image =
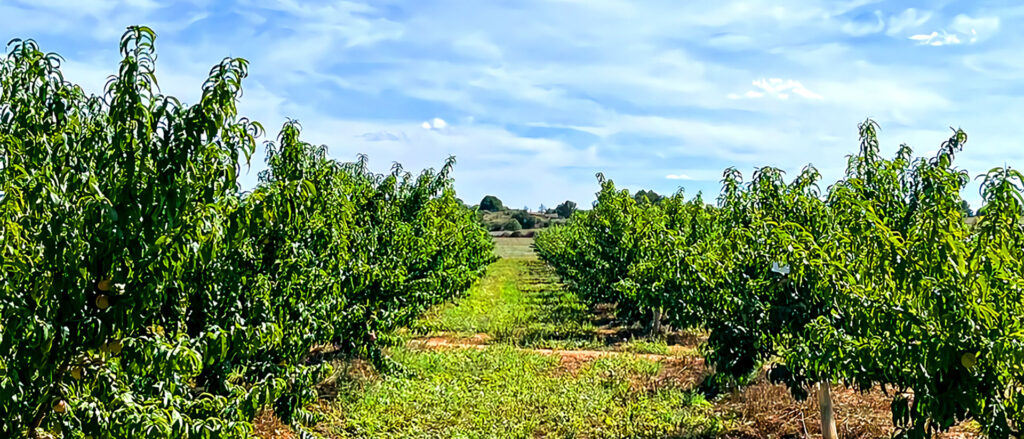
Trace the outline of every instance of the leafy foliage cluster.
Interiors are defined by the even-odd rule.
[[[505,210],[505,207],[500,199],[492,195],[486,195],[481,201],[479,206],[481,210],[490,212],[494,212],[498,211]]]
[[[561,218],[567,218],[571,217],[573,213],[577,211],[577,205],[574,201],[567,200],[555,207],[554,212]]]
[[[537,226],[539,221],[538,221],[537,217],[531,214],[525,210],[518,210],[512,213],[512,217],[520,228],[531,229]],[[512,229],[505,229],[508,230],[519,230],[514,228]]]
[[[103,96],[89,96],[62,76],[59,56],[42,52],[34,41],[14,40],[0,66],[0,384],[0,436],[37,435],[45,431],[68,437],[245,437],[256,412],[269,406],[284,420],[298,427],[314,417],[302,409],[316,398],[314,386],[330,369],[321,352],[364,356],[380,367],[390,365],[379,349],[393,339],[393,330],[410,322],[430,306],[463,293],[492,260],[492,242],[471,211],[456,199],[449,175],[454,160],[414,176],[397,166],[385,176],[368,171],[365,157],[352,164],[328,159],[325,148],[300,141],[298,123],[286,122],[275,142],[266,142],[268,167],[254,191],[241,193],[236,179],[241,165],[254,154],[263,126],[236,114],[248,62],[230,57],[212,68],[198,103],[189,106],[159,93],[155,75],[154,33],[146,27],[131,27],[121,39],[122,61],[117,75],[110,77]]]
[[[1024,423],[1024,233],[1024,175],[1011,168],[995,168],[981,177],[982,215],[975,226],[967,223],[960,194],[970,174],[953,165],[967,138],[957,129],[932,158],[913,158],[911,149],[903,144],[891,160],[880,155],[875,122],[869,120],[860,125],[860,151],[850,157],[845,177],[822,192],[819,173],[810,165],[788,183],[780,169],[758,168],[747,183],[735,168],[724,171],[720,199],[711,207],[698,196],[687,201],[680,192],[655,204],[641,202],[599,176],[601,187],[595,209],[574,216],[567,224],[539,233],[535,247],[574,291],[590,302],[616,303],[620,313],[635,320],[658,314],[675,327],[703,326],[710,333],[704,351],[720,385],[742,384],[766,363],[772,366],[768,378],[788,384],[796,397],[806,397],[811,383],[835,381],[859,390],[879,388],[893,395],[893,423],[904,437],[926,437],[969,419],[977,421],[990,437],[1019,437]]]

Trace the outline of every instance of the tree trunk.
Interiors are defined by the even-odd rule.
[[[655,335],[660,335],[663,329],[662,326],[663,309],[660,307],[652,309],[652,320],[650,326],[650,334]]]
[[[831,388],[830,380],[826,380],[819,382],[818,387],[819,404],[821,417],[821,430],[823,439],[838,439],[837,429],[835,421],[830,386]]]

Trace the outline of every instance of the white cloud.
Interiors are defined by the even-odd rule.
[[[362,134],[355,137],[358,137],[368,141],[373,141],[377,142],[384,141],[398,141],[403,139],[407,139],[406,135],[402,132],[396,134],[391,132],[383,131],[377,131]]]
[[[996,33],[1000,26],[1000,17],[985,17],[973,18],[964,14],[959,14],[953,20],[950,26],[953,32],[941,31],[934,31],[929,34],[916,34],[908,37],[924,45],[938,46],[960,44],[965,41],[971,44],[987,39]]]
[[[897,35],[906,30],[915,29],[920,27],[931,19],[932,13],[928,11],[923,12],[919,11],[914,8],[909,8],[897,15],[893,15],[889,17],[886,33],[891,36]]]
[[[672,174],[666,175],[665,179],[676,180],[693,180],[693,178],[686,174],[679,173],[681,174]]]
[[[741,95],[735,93],[731,93],[726,96],[730,99],[757,98],[763,97],[764,93],[752,90],[750,90]]]
[[[988,38],[996,33],[1000,26],[1000,21],[999,17],[985,17],[973,18],[963,14],[955,16],[950,28],[959,34],[971,36],[970,42],[980,41]]]
[[[445,130],[449,126],[447,122],[440,118],[435,118],[430,121],[426,121],[421,124],[421,127],[426,130],[441,131]]]
[[[954,34],[950,34],[944,31],[940,32],[933,32],[930,34],[918,34],[910,36],[909,39],[917,41],[922,45],[938,46],[959,44],[962,42],[958,36]]]
[[[972,137],[962,162],[973,172],[1016,159],[1016,151],[1023,151],[1024,128],[997,122],[1023,117],[1018,83],[1024,68],[1015,50],[1022,38],[1010,30],[1021,26],[1022,13],[997,5],[963,7],[964,15],[941,8],[873,6],[870,1],[787,0],[783,2],[728,0],[682,5],[674,0],[525,0],[512,4],[442,0],[428,7],[409,0],[310,2],[295,0],[195,0],[171,12],[157,0],[85,1],[65,5],[57,0],[0,0],[0,27],[11,37],[32,37],[68,57],[67,78],[97,92],[117,66],[116,37],[127,24],[148,23],[160,34],[158,73],[164,91],[194,103],[209,67],[227,54],[252,60],[240,111],[264,123],[272,137],[286,116],[301,120],[309,141],[328,144],[336,157],[351,160],[356,152],[369,152],[375,164],[399,160],[409,169],[438,165],[448,153],[458,155],[457,187],[468,202],[484,192],[495,192],[511,204],[549,204],[570,198],[585,205],[596,189],[592,173],[605,170],[638,187],[663,189],[675,183],[710,190],[724,166],[774,165],[794,172],[809,160],[823,169],[842,169],[844,155],[856,149],[856,123],[870,116],[881,123],[891,148],[903,140],[931,148],[947,125],[963,126]],[[943,50],[913,50],[915,45],[961,45],[962,56],[952,58]],[[538,184],[520,184],[523,173],[537,178]],[[882,32],[894,38],[849,38]],[[908,135],[916,130],[938,130],[940,135]],[[537,127],[574,129],[590,135]]]
[[[771,78],[767,79],[759,79],[752,82],[754,86],[763,91],[750,90],[741,95],[733,93],[726,96],[730,99],[753,98],[760,98],[766,96],[773,96],[779,99],[785,100],[789,98],[790,94],[794,94],[807,99],[816,100],[822,100],[822,96],[808,89],[798,81],[792,80],[784,80],[780,78]]]

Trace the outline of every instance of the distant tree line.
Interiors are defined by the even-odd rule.
[[[531,212],[527,206],[522,209],[510,209],[497,197],[493,195],[485,195],[477,206],[478,210],[477,216],[479,221],[492,231],[518,231],[524,229],[532,229],[546,227],[552,223],[569,218],[578,210],[577,204],[571,200],[567,200],[559,204],[554,208],[547,208],[542,203],[536,212]]]

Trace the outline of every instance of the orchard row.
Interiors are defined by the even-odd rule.
[[[818,172],[810,165],[788,183],[780,169],[758,168],[747,183],[736,169],[725,170],[717,205],[708,205],[698,196],[687,201],[681,193],[654,203],[639,201],[600,176],[601,190],[593,210],[576,214],[566,225],[545,230],[536,237],[537,252],[554,267],[570,288],[593,303],[615,303],[620,317],[707,330],[706,357],[720,385],[740,384],[768,365],[770,379],[788,384],[795,396],[806,397],[814,384],[836,382],[860,390],[879,388],[895,396],[891,407],[894,423],[901,435],[924,438],[966,420],[976,420],[990,437],[1020,436],[1024,419],[1024,177],[1015,169],[997,168],[980,177],[983,201],[978,218],[966,218],[960,193],[972,176],[953,164],[967,137],[958,129],[932,158],[913,158],[911,149],[903,145],[891,160],[880,155],[875,122],[860,124],[861,149],[849,158],[846,176],[822,191]],[[821,397],[828,404],[827,384]]]
[[[254,156],[263,126],[236,114],[247,61],[228,58],[212,69],[197,103],[188,106],[157,91],[153,32],[146,27],[132,27],[121,40],[122,63],[101,96],[89,96],[62,77],[58,55],[42,53],[35,42],[14,40],[0,66],[0,369],[0,437],[51,434],[66,437],[245,437],[257,412],[270,407],[283,421],[298,427],[314,418],[304,408],[316,398],[315,386],[330,370],[326,355],[359,355],[384,368],[390,365],[379,349],[394,337],[393,330],[407,324],[430,306],[463,293],[492,260],[492,243],[474,216],[455,196],[449,175],[454,160],[414,176],[397,166],[387,175],[369,172],[365,157],[352,164],[329,159],[324,148],[300,141],[298,123],[285,123],[276,141],[266,142],[267,166],[254,190],[242,193],[237,182],[240,166]]]

